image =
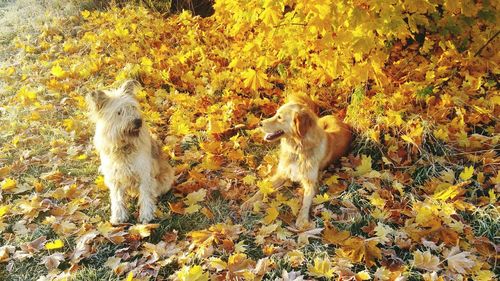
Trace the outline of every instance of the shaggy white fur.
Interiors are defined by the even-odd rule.
[[[160,146],[152,136],[146,124],[143,122],[139,104],[135,97],[137,82],[129,79],[120,88],[107,91],[96,91],[87,95],[86,100],[89,107],[90,116],[96,125],[94,144],[100,156],[101,162],[100,171],[104,176],[106,186],[110,189],[111,212],[110,222],[114,224],[122,223],[128,220],[128,213],[126,208],[125,199],[127,190],[139,195],[139,216],[138,220],[142,223],[147,223],[154,218],[157,197],[170,189],[174,178],[174,172]]]

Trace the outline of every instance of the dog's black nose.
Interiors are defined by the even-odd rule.
[[[140,128],[142,125],[142,119],[140,118],[136,118],[138,119],[134,119],[133,123],[136,128]]]

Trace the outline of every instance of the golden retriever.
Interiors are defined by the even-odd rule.
[[[274,116],[261,122],[260,127],[265,134],[264,139],[270,142],[280,140],[280,149],[279,162],[276,173],[271,179],[274,188],[278,188],[287,180],[300,183],[304,189],[303,202],[296,221],[297,227],[302,227],[309,223],[309,213],[313,198],[316,192],[316,186],[319,176],[319,172],[333,162],[347,153],[352,139],[350,127],[333,115],[329,115],[319,118],[316,112],[318,107],[310,98],[304,95],[294,95],[289,98],[286,103],[279,108]],[[254,196],[242,206],[245,210],[255,202],[263,197],[258,191]]]

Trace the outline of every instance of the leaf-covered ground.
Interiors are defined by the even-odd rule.
[[[348,1],[299,1],[216,0],[214,16],[206,18],[193,17],[188,11],[167,17],[137,6],[45,14],[43,22],[2,43],[3,59],[0,70],[0,280],[144,280],[149,279],[210,280],[495,280],[498,275],[500,166],[498,118],[500,111],[497,1],[448,0]],[[90,91],[118,84],[126,78],[136,78],[144,86],[138,95],[146,119],[163,143],[178,176],[174,191],[161,198],[155,223],[147,225],[132,224],[116,227],[110,226],[108,192],[98,171],[99,160],[90,141],[94,130],[86,115],[85,94]],[[300,187],[291,184],[279,191],[270,190],[266,181],[277,162],[277,146],[264,142],[256,126],[261,119],[272,115],[288,93],[306,92],[320,104],[323,115],[334,113],[343,116],[357,134],[351,153],[321,174],[319,192],[311,212],[315,226],[310,229],[297,229],[292,225],[299,207]],[[239,205],[260,188],[267,197],[250,212],[242,212]],[[136,213],[133,201],[128,207]]]

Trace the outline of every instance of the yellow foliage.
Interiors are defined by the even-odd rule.
[[[233,280],[261,280],[267,272],[278,278],[281,259],[286,258],[293,271],[282,273],[288,277],[306,275],[303,279],[317,278],[368,279],[394,280],[422,274],[427,281],[446,278],[490,280],[494,263],[494,236],[485,231],[478,237],[476,219],[496,218],[498,201],[498,117],[499,113],[497,24],[498,5],[494,1],[410,0],[383,1],[219,0],[214,3],[215,14],[202,19],[187,11],[166,15],[134,5],[78,11],[63,17],[47,12],[47,20],[30,34],[21,31],[6,47],[0,68],[0,137],[2,144],[0,151],[0,231],[6,245],[0,247],[1,260],[13,268],[28,255],[39,259],[43,248],[57,251],[41,258],[49,270],[45,279],[62,279],[81,273],[81,259],[98,255],[108,256],[107,266],[122,279]],[[133,77],[144,86],[137,94],[146,121],[177,169],[173,195],[161,196],[158,202],[158,225],[109,225],[109,195],[102,176],[98,176],[99,159],[90,143],[93,131],[86,114],[85,94]],[[319,173],[309,229],[298,229],[293,225],[302,203],[301,188],[286,182],[281,190],[266,179],[274,174],[278,161],[277,146],[263,142],[258,123],[273,115],[289,94],[306,93],[318,103],[321,116],[332,113],[344,118],[356,135],[350,154]],[[240,210],[241,201],[257,190],[264,196],[250,217]],[[312,243],[314,238],[336,249],[319,255],[301,244]],[[51,232],[68,237],[47,243],[44,236],[31,235]],[[130,224],[135,222],[136,213],[131,212]],[[65,266],[53,266],[65,258]]]
[[[49,242],[45,244],[45,249],[50,250],[59,249],[63,247],[64,247],[64,242],[62,240],[58,239],[57,239],[52,242]]]
[[[181,269],[177,274],[176,276],[179,281],[208,281],[209,279],[209,274],[203,271],[202,267],[198,265],[197,265],[190,267],[191,266],[186,266]]]
[[[311,267],[311,265],[308,266],[308,273],[312,276],[316,277],[321,278],[321,277],[332,278],[334,274],[334,270],[331,263],[329,259],[316,258],[314,259],[314,263]]]

